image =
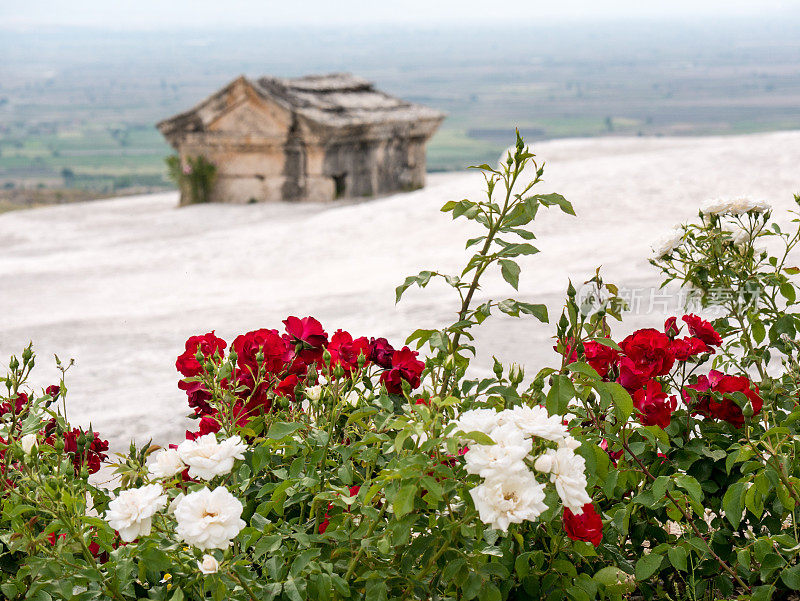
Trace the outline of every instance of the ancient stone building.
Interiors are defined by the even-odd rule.
[[[271,201],[328,201],[340,198],[356,198],[420,188],[425,184],[426,164],[425,144],[444,118],[443,113],[390,96],[375,89],[370,82],[349,74],[329,74],[289,79],[264,77],[254,81],[240,77],[190,110],[158,123],[158,128],[184,161],[191,157],[203,156],[217,166],[217,175],[210,196],[211,201],[235,203]]]

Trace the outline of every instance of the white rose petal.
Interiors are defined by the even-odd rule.
[[[456,426],[455,430],[460,430],[466,433],[477,431],[489,435],[498,425],[498,413],[492,409],[474,409],[464,413],[454,422]]]
[[[202,550],[227,548],[231,542],[246,525],[241,518],[243,507],[240,501],[224,487],[218,487],[212,491],[205,486],[203,489],[187,494],[175,509],[175,517],[177,522],[176,533],[181,540]]]
[[[464,456],[467,473],[477,474],[485,478],[496,477],[502,477],[506,475],[527,470],[523,460],[530,452],[532,448],[532,442],[530,438],[526,438],[523,432],[513,424],[510,423],[496,427],[491,433],[491,437],[495,444],[491,445],[472,444]]]
[[[150,455],[147,460],[146,465],[150,476],[156,478],[168,478],[183,471],[186,467],[182,461],[176,449],[166,448]]]
[[[683,243],[684,232],[682,226],[676,226],[675,228],[659,237],[652,245],[653,255],[656,258],[662,258],[670,254]]]
[[[505,532],[511,523],[520,523],[526,520],[534,520],[548,508],[544,502],[545,496],[543,484],[537,482],[532,474],[527,471],[513,474],[503,478],[496,478],[488,479],[482,484],[470,490],[470,494],[483,522]]]
[[[739,197],[735,198],[724,198],[710,199],[701,203],[700,211],[704,214],[723,215],[723,214],[734,215],[741,215],[750,212],[762,213],[770,211],[772,208],[770,204],[764,200],[756,200],[745,197]]]
[[[20,440],[20,444],[25,455],[29,455],[33,449],[37,444],[37,439],[36,434],[32,433],[23,436]]]
[[[532,407],[526,406],[518,406],[498,413],[498,424],[512,423],[527,436],[533,436],[555,442],[560,442],[568,436],[568,428],[562,423],[563,418],[557,415],[549,416],[545,408],[537,405]]]
[[[305,389],[305,394],[307,398],[315,402],[320,400],[322,393],[322,386],[318,385],[314,385]]]
[[[586,491],[585,460],[571,448],[564,446],[556,450],[550,449],[534,461],[534,470],[550,474],[550,480],[554,483],[556,490],[564,505],[577,515],[581,515],[583,506],[592,500]]]
[[[159,484],[152,484],[138,488],[121,491],[118,497],[110,502],[108,510],[105,515],[105,519],[113,529],[118,531],[121,539],[125,542],[131,542],[140,537],[150,534],[152,516],[160,509],[166,505],[167,498]]]
[[[202,559],[197,562],[199,571],[203,574],[207,575],[215,573],[219,570],[219,563],[214,556],[209,554],[205,554]]]
[[[247,446],[241,442],[240,436],[233,436],[218,443],[214,432],[200,437],[195,440],[186,440],[179,445],[177,451],[179,457],[189,468],[189,477],[210,480],[217,476],[227,474],[232,470],[235,459],[242,459]]]

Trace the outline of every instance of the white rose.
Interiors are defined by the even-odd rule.
[[[219,569],[219,563],[214,556],[208,554],[204,554],[202,560],[197,561],[198,568],[201,573],[205,575],[216,573]]]
[[[25,455],[29,455],[33,449],[37,444],[37,439],[36,434],[33,433],[22,436],[20,440],[20,444]]]
[[[227,474],[232,470],[235,459],[242,459],[247,446],[241,442],[240,436],[233,436],[218,443],[214,432],[200,437],[195,440],[186,440],[178,446],[177,453],[180,458],[189,468],[189,477],[211,480],[216,476]]]
[[[593,501],[586,491],[587,482],[584,471],[585,467],[585,460],[566,445],[555,450],[549,448],[544,455],[537,458],[534,464],[534,470],[550,474],[550,480],[554,483],[556,490],[564,505],[577,515],[582,514],[582,509],[584,505]]]
[[[455,430],[459,430],[467,433],[475,431],[490,435],[492,431],[498,426],[498,413],[492,409],[474,409],[464,413],[454,422],[456,426]]]
[[[470,490],[470,494],[483,522],[505,532],[511,523],[520,523],[526,520],[534,520],[546,510],[544,487],[541,483],[537,482],[534,476],[528,471],[513,474],[507,477],[487,479],[484,483]]]
[[[187,494],[175,509],[175,517],[177,522],[176,533],[181,540],[202,550],[211,549],[226,549],[246,524],[240,517],[243,509],[242,503],[224,487],[218,487],[212,491],[205,487],[203,489]]]
[[[315,385],[305,389],[305,394],[307,398],[315,402],[320,400],[322,393],[322,385]]]
[[[751,211],[761,213],[771,210],[771,205],[763,200],[756,200],[746,197],[740,197],[730,201],[730,207],[729,212],[734,215],[740,215]]]
[[[718,198],[713,199],[708,199],[702,202],[700,206],[700,211],[704,214],[708,215],[709,214],[717,215],[727,213],[730,209],[732,203],[730,199]]]
[[[556,442],[560,442],[568,436],[568,429],[563,423],[563,418],[557,415],[549,416],[545,408],[537,405],[532,407],[526,406],[519,406],[499,412],[498,419],[499,424],[511,423],[526,435]]]
[[[661,258],[670,254],[683,243],[684,232],[682,227],[676,226],[675,228],[656,239],[652,246],[653,254],[654,258]]]
[[[495,444],[491,445],[472,444],[464,456],[467,473],[477,474],[484,478],[499,477],[513,473],[528,470],[523,461],[532,449],[532,440],[528,438],[512,423],[496,427],[491,433],[491,437]]]
[[[578,440],[571,436],[568,436],[558,443],[559,447],[565,447],[573,451],[577,449],[582,444]]]
[[[183,471],[186,467],[182,461],[176,449],[166,448],[150,455],[147,460],[146,464],[150,475],[155,478],[168,478]]]
[[[118,497],[110,502],[108,510],[105,515],[105,519],[113,529],[118,531],[121,539],[125,542],[131,542],[140,537],[150,534],[152,516],[160,509],[166,505],[167,498],[159,484],[152,484],[138,488],[121,491]]]

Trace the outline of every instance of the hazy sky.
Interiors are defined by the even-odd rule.
[[[84,26],[117,29],[143,29],[212,27],[263,27],[273,25],[332,25],[380,23],[401,23],[414,24],[481,21],[532,21],[536,19],[611,18],[698,18],[800,15],[800,0],[503,0],[496,2],[481,0],[287,0],[0,0],[0,27],[31,28],[46,26]]]

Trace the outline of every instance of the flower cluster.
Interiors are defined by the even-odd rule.
[[[655,240],[652,246],[653,254],[653,258],[662,258],[669,255],[684,242],[685,230],[682,226],[677,226],[667,232]]]
[[[243,459],[246,447],[236,435],[218,442],[215,434],[211,433],[194,440],[186,440],[175,448],[163,449],[150,455],[147,461],[148,475],[159,482],[121,491],[117,498],[111,501],[105,516],[106,521],[117,531],[124,542],[131,542],[151,532],[153,515],[168,505],[168,497],[162,483],[187,470],[189,477],[208,481],[230,473],[236,459]],[[184,483],[180,480],[173,489],[179,491],[172,499],[167,512],[175,518],[175,535],[182,541],[202,551],[210,549],[226,549],[246,524],[241,518],[243,504],[222,485],[212,489],[205,486],[187,493]],[[207,555],[198,563],[203,574],[216,572]]]
[[[212,403],[212,395],[203,380],[205,366],[208,362],[219,364],[226,356],[226,350],[235,360],[235,369],[230,377],[219,383],[236,395],[237,403],[233,409],[238,425],[243,426],[254,416],[274,410],[276,404],[285,407],[297,402],[296,391],[301,384],[310,388],[315,385],[318,371],[322,370],[332,378],[338,373],[345,375],[374,366],[380,373],[380,381],[392,395],[402,393],[404,381],[412,389],[419,387],[424,364],[408,346],[395,350],[385,338],[353,337],[349,332],[339,329],[330,338],[318,320],[312,317],[301,318],[290,316],[284,322],[284,333],[271,329],[258,329],[236,337],[229,349],[227,343],[213,332],[191,337],[185,342],[185,351],[176,359],[176,368],[184,377],[178,386],[186,392],[189,404],[199,422],[198,432],[187,432],[187,439],[220,431],[221,425],[218,410]]]
[[[764,200],[757,200],[746,197],[738,197],[734,198],[723,198],[709,199],[700,204],[700,212],[706,215],[731,215],[736,216],[751,212],[758,213],[763,213],[771,211],[771,205]]]
[[[481,520],[503,531],[507,531],[510,524],[534,520],[546,510],[544,484],[538,482],[526,462],[533,449],[534,439],[556,443],[556,449],[549,448],[533,462],[534,471],[548,475],[565,507],[579,515],[591,500],[586,491],[585,460],[574,452],[579,444],[569,433],[560,416],[549,416],[542,406],[518,406],[498,412],[492,409],[476,409],[465,412],[454,423],[456,431],[467,435],[477,432],[490,437],[494,444],[471,444],[464,455],[466,472],[481,476],[485,481],[470,491]]]
[[[630,393],[641,423],[646,426],[668,427],[678,404],[678,396],[669,394],[669,376],[676,366],[691,361],[701,363],[723,343],[722,338],[709,322],[692,313],[681,317],[689,334],[679,338],[682,327],[675,316],[667,319],[663,331],[652,328],[639,329],[625,338],[619,345],[620,351],[595,341],[588,341],[583,344],[583,351],[586,362],[604,379],[618,382]],[[742,428],[744,417],[742,410],[730,395],[737,391],[749,398],[753,415],[759,413],[763,404],[756,386],[754,391],[748,378],[729,376],[713,370],[708,376],[698,375],[695,381],[682,387],[680,396],[696,415],[723,420]],[[577,361],[578,355],[574,343],[565,345],[568,362]],[[686,389],[692,389],[698,393],[719,393],[718,395],[706,394],[692,394]]]
[[[745,407],[751,416],[759,413],[763,406],[763,401],[759,394],[759,389],[757,385],[753,385],[747,377],[727,375],[716,370],[711,370],[707,376],[703,375],[698,377],[697,382],[687,387],[683,392],[685,401],[694,414],[725,421],[740,429],[744,424],[744,417],[743,408],[736,404],[731,395],[736,392],[743,394],[747,401]],[[692,395],[688,389],[697,391],[696,400],[692,400]]]

